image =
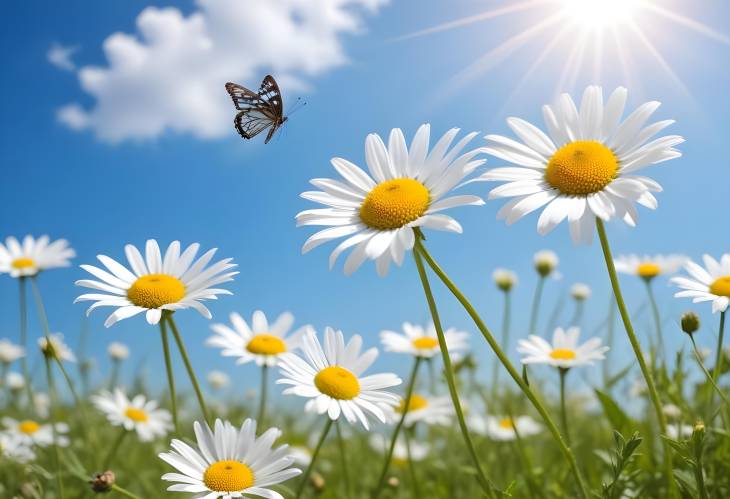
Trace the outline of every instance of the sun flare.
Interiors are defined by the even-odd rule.
[[[635,13],[642,2],[638,0],[561,0],[566,18],[570,19],[580,27],[584,29],[600,29],[621,24],[625,24],[631,22]]]

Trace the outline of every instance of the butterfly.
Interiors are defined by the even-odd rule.
[[[244,139],[250,139],[269,128],[264,144],[268,143],[276,131],[287,121],[288,117],[283,115],[283,103],[279,87],[272,75],[267,75],[263,80],[257,93],[235,83],[230,82],[226,83],[225,87],[238,111],[234,119],[235,128]]]

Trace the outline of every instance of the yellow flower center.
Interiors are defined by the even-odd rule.
[[[596,141],[577,141],[562,146],[550,159],[545,172],[545,180],[554,188],[566,195],[577,196],[585,196],[600,191],[614,180],[618,172],[618,160],[609,148]]]
[[[28,435],[33,434],[39,430],[40,426],[37,422],[30,420],[24,420],[19,423],[18,428],[21,432]]]
[[[348,370],[339,366],[330,366],[319,371],[315,377],[314,382],[319,391],[333,398],[340,400],[350,400],[357,396],[360,392],[360,387],[359,382],[355,375]]]
[[[385,181],[377,185],[369,192],[360,208],[359,214],[362,221],[370,227],[382,230],[390,230],[402,227],[422,216],[429,207],[430,197],[428,189],[417,180],[408,178],[399,178]]]
[[[427,350],[435,348],[438,346],[438,339],[431,337],[421,337],[413,340],[412,343],[415,348],[421,350]]]
[[[254,336],[247,344],[246,348],[250,353],[262,355],[275,355],[283,353],[287,351],[286,345],[282,339],[270,334],[262,333]]]
[[[709,292],[715,295],[720,296],[730,297],[730,275],[720,277],[713,282],[710,286]]]
[[[14,259],[11,264],[15,269],[23,269],[37,266],[36,265],[35,260],[31,258],[25,257]]]
[[[165,274],[150,274],[139,277],[130,287],[127,291],[127,297],[134,305],[145,308],[151,309],[155,309],[167,304],[176,303],[185,297],[185,287],[179,279]]]
[[[253,486],[254,484],[254,475],[250,468],[241,462],[230,460],[223,460],[211,464],[205,471],[203,477],[203,482],[211,491],[220,492],[238,492]]]
[[[513,430],[514,428],[514,424],[511,418],[502,418],[498,423],[499,427],[504,429]]]
[[[637,274],[641,277],[648,279],[655,277],[661,273],[661,269],[657,264],[649,262],[645,262],[640,264],[637,268]]]
[[[416,394],[412,394],[408,406],[406,410],[405,399],[402,399],[399,405],[395,410],[400,413],[407,412],[411,412],[417,410],[422,409],[428,405],[428,402],[426,398]]]
[[[136,422],[146,422],[148,419],[148,415],[142,410],[132,407],[128,407],[125,412],[126,417]]]
[[[563,360],[571,360],[576,358],[576,354],[574,350],[569,349],[557,348],[550,353],[550,357],[554,359]]]

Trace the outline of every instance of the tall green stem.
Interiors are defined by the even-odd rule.
[[[693,351],[695,355],[696,360],[701,369],[712,386],[726,404],[730,405],[730,402],[723,392],[717,384],[713,376],[708,371],[704,365],[702,358],[700,354],[693,336],[690,334],[690,339],[693,347]],[[712,404],[709,404],[707,412],[708,416],[707,420],[708,422],[712,419],[709,416],[710,409],[711,411]],[[712,393],[708,400],[712,401]]]
[[[210,425],[209,413],[206,406],[203,395],[198,382],[193,368],[187,353],[181,336],[174,320],[171,314],[167,314],[167,321],[170,326],[177,345],[195,392],[201,411],[206,422]]]
[[[111,391],[117,386],[118,382],[119,373],[120,367],[120,361],[117,359],[112,359],[112,363],[110,376],[109,383],[109,390]]]
[[[422,360],[422,357],[415,357],[414,363],[411,371],[404,401],[404,409],[393,432],[393,434],[378,481],[377,485],[373,494],[373,499],[377,499],[381,493],[384,485],[386,476],[389,468],[398,437],[407,415],[414,388],[419,366]]]
[[[542,293],[544,287],[545,277],[541,275],[540,276],[536,286],[532,304],[529,333],[533,335],[537,335],[537,324]]]
[[[720,321],[718,339],[715,362],[712,373],[712,381],[713,385],[717,386],[717,382],[722,368],[723,352],[724,328],[726,311],[722,311],[720,317]],[[711,392],[709,399],[709,405],[711,408],[714,397]]]
[[[121,426],[118,436],[110,447],[108,452],[103,462],[103,470],[107,470],[111,468],[110,467],[116,454],[122,443],[129,431],[122,427]]]
[[[511,295],[509,290],[504,291],[504,305],[502,325],[501,347],[504,351],[508,351],[511,308]],[[492,403],[496,403],[499,388],[498,385],[498,380],[500,369],[496,358],[493,364],[493,370],[492,381],[493,385],[492,390]]]
[[[51,411],[52,416],[51,425],[52,433],[55,470],[57,489],[58,495],[60,499],[64,499],[64,489],[63,480],[61,474],[61,462],[59,448],[59,441],[56,426],[58,422],[58,414],[59,401],[53,376],[51,362],[49,356],[45,355],[44,356],[49,394],[51,402]]]
[[[163,350],[165,362],[172,413],[173,422],[176,434],[180,433],[178,422],[176,395],[175,385],[168,339],[166,314],[170,312],[165,311],[162,318],[159,323]]]
[[[580,497],[587,498],[588,494],[586,486],[574,455],[571,450],[566,444],[558,428],[545,408],[537,397],[514,367],[502,349],[473,306],[448,276],[430,255],[417,236],[415,253],[421,253],[431,268],[461,304],[470,316],[481,333],[509,374],[538,412],[555,440],[574,474]]]
[[[420,240],[422,236],[419,232],[416,236],[416,246],[413,252],[419,274],[437,334],[444,367],[444,371],[449,391],[456,414],[459,426],[473,464],[476,469],[479,482],[484,492],[490,497],[494,497],[493,485],[484,473],[468,430],[460,403],[450,357],[435,301],[423,263],[421,254],[422,244]]]
[[[258,427],[262,427],[266,409],[267,391],[267,378],[268,366],[264,364],[261,370],[261,378],[260,403],[257,418]]]
[[[350,481],[345,450],[344,443],[344,438],[343,438],[340,426],[339,421],[336,421],[335,424],[339,451],[342,471],[343,475],[343,480],[345,491],[345,496],[349,499],[351,496],[351,490]]]
[[[558,368],[560,375],[560,392],[561,414],[561,422],[563,427],[563,431],[567,444],[571,446],[571,441],[568,423],[567,420],[566,402],[565,391],[565,383],[568,369],[564,368]]]
[[[423,497],[420,490],[419,484],[416,473],[411,451],[411,439],[409,435],[410,429],[407,428],[404,434],[405,443],[407,456],[407,463],[411,477],[411,482],[413,490],[413,495],[414,499],[419,499]]]
[[[636,336],[622,295],[605,229],[603,220],[596,218],[596,224],[605,261],[613,291],[623,324],[636,358],[646,382],[659,425],[661,434],[666,434],[666,421],[655,385],[653,377],[646,365],[641,347]],[[665,477],[668,484],[670,497],[675,497],[676,491],[673,475],[673,470],[671,449],[667,442],[662,439],[664,451]]]
[[[299,499],[301,496],[305,488],[324,442],[333,424],[333,420],[326,416],[326,423],[319,440],[313,452],[311,460],[302,477],[296,492],[295,499]]]
[[[606,359],[602,362],[604,387],[607,386],[610,375],[610,358],[612,355],[614,345],[615,321],[615,298],[611,295],[609,306],[607,321],[607,345],[609,349],[606,353]]]
[[[654,361],[653,369],[656,369],[656,357],[665,358],[665,350],[661,324],[661,318],[658,306],[655,297],[652,284],[650,279],[644,279],[646,284],[647,292],[652,310],[655,325],[655,329],[657,350],[652,357],[653,363]]]
[[[19,311],[20,315],[19,320],[20,333],[19,337],[20,345],[25,349],[25,355],[20,359],[21,367],[25,381],[25,388],[28,401],[28,406],[29,410],[34,411],[34,402],[32,382],[28,365],[28,358],[29,352],[28,348],[27,327],[27,294],[26,287],[27,277],[19,277]]]

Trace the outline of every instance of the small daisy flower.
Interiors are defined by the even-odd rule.
[[[6,385],[11,392],[18,392],[25,387],[25,380],[24,376],[19,373],[11,371],[7,373],[4,381]]]
[[[396,441],[392,456],[392,460],[397,464],[407,463],[409,452],[410,449],[410,457],[413,462],[424,460],[428,455],[430,451],[430,447],[427,443],[418,441],[414,439],[409,440],[410,448],[409,450],[404,436],[399,436]],[[390,442],[386,437],[377,433],[370,435],[369,441],[370,445],[374,450],[383,454],[387,454],[389,448]]]
[[[621,255],[616,258],[614,262],[616,271],[621,273],[638,276],[646,280],[650,280],[660,275],[674,274],[680,270],[688,260],[686,256],[673,254],[671,255],[656,255],[652,256],[646,255],[640,256],[633,254],[629,255]]]
[[[207,381],[210,386],[215,390],[219,390],[227,387],[230,383],[230,377],[224,372],[216,370],[209,372],[207,376]]]
[[[542,428],[535,420],[530,417],[525,415],[514,418],[503,416],[489,416],[483,417],[479,415],[474,415],[469,417],[469,424],[475,433],[486,436],[497,441],[508,441],[515,440],[518,433],[521,438],[532,436],[541,432]]]
[[[52,358],[55,358],[61,361],[77,362],[77,360],[72,350],[65,343],[63,334],[59,333],[52,333],[46,338],[45,336],[38,339],[38,344],[43,354]]]
[[[345,344],[343,332],[327,327],[325,331],[324,350],[313,330],[308,332],[303,336],[302,353],[304,358],[292,353],[282,354],[279,364],[283,378],[277,380],[277,384],[292,385],[282,393],[310,398],[304,409],[322,414],[326,412],[331,420],[337,420],[342,414],[349,423],[360,421],[365,428],[369,429],[366,411],[385,424],[387,406],[396,406],[399,399],[397,395],[383,390],[401,384],[401,379],[394,374],[388,373],[362,376],[363,372],[373,363],[378,354],[377,348],[372,348],[361,354],[362,338],[356,334]]]
[[[64,423],[57,423],[54,425],[41,423],[30,419],[22,420],[18,420],[8,417],[3,417],[2,422],[10,436],[18,439],[20,443],[28,446],[35,445],[41,447],[45,447],[54,444],[54,437],[53,433],[54,427],[58,445],[62,447],[68,446],[69,442],[68,438],[64,435],[70,431],[68,425]]]
[[[513,287],[517,285],[518,281],[517,275],[513,271],[506,269],[498,268],[494,270],[492,276],[494,281],[498,288],[503,291],[506,292],[510,291]]]
[[[722,255],[719,262],[709,255],[703,255],[705,268],[692,261],[687,261],[684,267],[689,277],[675,277],[670,280],[684,290],[675,293],[674,297],[686,297],[693,298],[693,303],[712,301],[712,309],[713,313],[726,311],[730,302],[730,252]]]
[[[111,342],[107,348],[107,352],[111,359],[118,361],[122,361],[128,358],[129,354],[129,348],[125,344],[118,342]]]
[[[0,342],[0,364],[8,365],[25,356],[25,350],[21,345],[17,345],[6,339],[2,339]]]
[[[662,411],[668,419],[673,420],[680,418],[682,414],[682,410],[678,406],[674,404],[666,404],[662,407]]]
[[[635,174],[647,166],[680,157],[681,153],[675,147],[685,140],[679,135],[665,136],[649,141],[652,137],[671,124],[672,119],[644,125],[661,103],[654,101],[643,104],[621,122],[627,96],[626,88],[615,89],[604,106],[602,87],[590,86],[585,89],[579,110],[568,94],[562,94],[556,106],[543,106],[543,112],[548,134],[522,119],[510,118],[506,122],[522,142],[498,135],[485,136],[489,144],[487,152],[516,166],[493,169],[482,176],[483,180],[508,182],[490,191],[489,199],[514,198],[499,211],[497,217],[511,224],[533,211],[544,207],[537,224],[538,233],[545,235],[567,218],[574,242],[591,242],[597,217],[607,221],[613,218],[622,219],[629,225],[636,225],[638,215],[634,202],[654,210],[658,203],[652,192],[661,192],[661,185],[649,178]]]
[[[21,244],[15,237],[7,237],[5,245],[0,242],[0,273],[7,273],[12,277],[17,278],[33,276],[44,270],[61,267],[68,267],[70,264],[69,260],[76,256],[74,250],[68,247],[68,241],[61,239],[51,242],[48,236],[42,236],[36,240],[32,236],[26,235]]]
[[[430,323],[426,328],[405,321],[402,325],[403,333],[387,330],[381,332],[380,336],[384,351],[407,354],[423,358],[431,358],[440,353],[438,338],[434,324]],[[450,328],[444,332],[447,348],[450,354],[454,354],[458,357],[469,348],[468,341],[469,333]]]
[[[528,340],[519,340],[517,351],[525,355],[520,361],[524,364],[547,364],[564,369],[584,365],[592,365],[595,360],[601,360],[605,358],[605,354],[610,348],[606,346],[601,346],[601,338],[595,337],[590,339],[582,345],[578,345],[580,330],[576,327],[571,327],[565,331],[561,328],[555,328],[552,345],[542,338],[535,335],[530,335]]]
[[[336,239],[345,238],[330,255],[329,264],[332,269],[340,254],[349,248],[354,248],[344,263],[344,274],[351,275],[367,259],[375,260],[379,276],[386,276],[391,262],[401,265],[406,252],[413,248],[415,240],[414,228],[432,229],[462,233],[462,227],[457,221],[441,212],[459,206],[485,204],[481,198],[471,195],[446,196],[486,160],[474,158],[483,151],[475,149],[459,155],[462,150],[477,134],[472,132],[460,140],[453,148],[449,148],[460,129],[451,129],[437,142],[429,154],[430,124],[420,126],[409,149],[401,129],[391,130],[387,148],[378,134],[369,134],[365,143],[365,158],[370,174],[343,158],[334,158],[331,162],[343,180],[315,179],[310,182],[321,191],[304,192],[301,197],[327,206],[327,208],[302,211],[296,217],[297,226],[327,226],[307,239],[301,251],[305,253],[322,244]]]
[[[588,299],[591,295],[591,290],[589,286],[583,283],[576,283],[572,285],[570,292],[572,297],[577,301],[584,301]]]
[[[301,327],[292,334],[288,334],[294,322],[294,316],[288,312],[284,312],[270,325],[265,315],[261,310],[256,310],[252,317],[251,326],[237,313],[230,314],[231,328],[227,325],[218,323],[212,325],[211,329],[214,333],[206,342],[207,346],[221,348],[223,356],[237,357],[237,364],[243,364],[253,361],[259,366],[272,366],[276,365],[278,357],[282,354],[298,348],[303,334],[312,328],[308,325]]]
[[[401,417],[405,410],[406,413],[404,424],[409,427],[419,422],[422,422],[428,425],[450,425],[454,412],[452,403],[450,397],[437,397],[425,396],[414,393],[411,396],[407,410],[405,406],[405,398],[401,398],[399,405],[391,409],[387,412],[388,418],[391,423],[397,422]]]
[[[14,461],[19,463],[26,464],[35,460],[36,456],[29,444],[25,443],[22,439],[8,433],[0,432],[0,457],[7,460]]]
[[[156,240],[151,239],[146,242],[145,259],[136,247],[130,244],[125,246],[125,252],[131,271],[113,259],[103,255],[96,256],[107,270],[89,265],[80,266],[99,280],[78,280],[76,285],[104,292],[80,295],[74,302],[94,301],[87,311],[87,316],[94,308],[107,306],[117,308],[105,321],[105,326],[109,327],[118,321],[145,312],[148,324],[158,324],[163,310],[173,311],[192,308],[208,319],[212,318],[211,312],[200,302],[216,299],[218,295],[231,295],[230,291],[213,287],[219,284],[230,281],[239,272],[229,271],[237,265],[230,263],[232,259],[225,259],[208,266],[217,250],[213,248],[195,260],[200,245],[195,242],[182,251],[179,241],[172,241],[163,256]]]
[[[153,400],[147,400],[141,393],[130,400],[121,390],[117,389],[112,393],[105,391],[91,397],[92,402],[107,418],[112,425],[124,427],[128,431],[135,431],[141,442],[147,442],[166,435],[172,429],[171,414],[166,410],[158,408],[157,402]]]
[[[283,499],[282,495],[267,487],[286,481],[300,474],[301,470],[290,467],[294,460],[285,444],[272,450],[273,443],[282,433],[276,428],[269,429],[257,438],[255,421],[246,419],[239,430],[227,421],[216,420],[212,431],[207,424],[194,423],[194,427],[197,443],[195,448],[180,440],[175,439],[171,441],[172,452],[158,454],[160,458],[170,465],[177,469],[180,473],[167,473],[162,476],[163,481],[177,482],[168,487],[167,491],[192,493],[198,498],[213,499],[221,498],[226,499],[256,496],[272,499]]]
[[[559,263],[559,258],[556,253],[550,250],[542,250],[535,253],[533,258],[534,268],[539,275],[544,278],[552,275],[557,278],[557,274],[556,270]]]

